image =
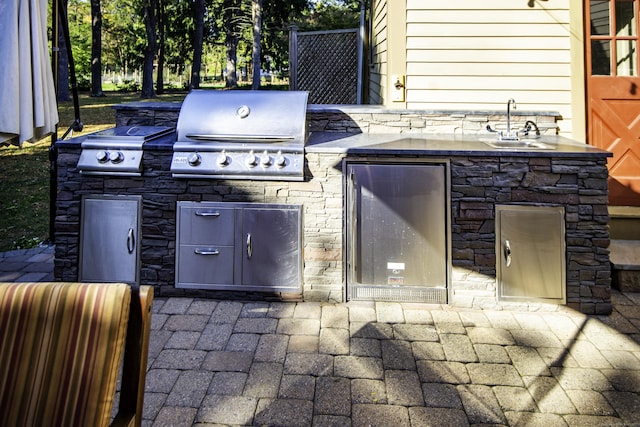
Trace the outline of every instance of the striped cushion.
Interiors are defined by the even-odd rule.
[[[123,353],[131,296],[130,287],[124,284],[32,283],[0,283],[0,426],[101,426],[109,424],[120,362]]]

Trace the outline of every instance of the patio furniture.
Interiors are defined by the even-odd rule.
[[[153,287],[132,287],[123,283],[0,283],[0,426],[104,426],[108,425],[129,426],[141,424],[153,294]],[[112,419],[119,373],[121,374],[118,411]]]

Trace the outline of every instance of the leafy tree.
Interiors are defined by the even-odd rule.
[[[193,53],[192,42],[195,29],[194,26],[193,14],[191,1],[171,0],[164,0],[164,22],[165,30],[164,38],[164,52],[159,53],[158,61],[164,61],[174,74],[178,74],[182,73],[191,60]]]
[[[287,67],[288,63],[288,50],[289,26],[293,23],[297,23],[304,19],[304,13],[310,7],[307,0],[269,0],[264,5],[262,48],[262,60],[264,64],[265,58],[269,58],[271,62],[271,67],[280,70]]]
[[[360,0],[317,0],[305,13],[305,17],[298,25],[300,31],[306,31],[329,30],[359,28]]]
[[[90,44],[91,38],[91,14],[89,5],[86,1],[78,0],[69,0],[67,8],[67,12],[69,27],[70,39],[75,66],[75,71],[80,89],[88,89],[89,84],[91,59],[91,48]]]
[[[144,51],[146,45],[144,24],[140,11],[142,7],[141,0],[102,0],[104,21],[103,49],[106,69],[122,73],[126,76],[134,70],[141,69],[143,57],[140,53]]]
[[[98,64],[91,58],[99,58],[102,62],[103,71],[128,75],[143,69],[143,97],[153,97],[155,93],[152,78],[156,76],[156,90],[159,94],[165,86],[164,71],[181,76],[191,66],[188,85],[199,88],[201,75],[224,76],[226,88],[236,88],[240,77],[253,71],[254,79],[251,86],[258,87],[261,69],[282,70],[288,66],[288,26],[295,22],[303,31],[357,27],[360,0],[320,0],[311,2],[306,0],[64,0],[69,2],[69,19],[72,44],[77,73],[81,88],[91,89],[92,64]],[[92,31],[91,6],[98,4],[101,8],[102,37],[100,57],[93,53],[90,44]],[[154,63],[158,65],[154,74]]]

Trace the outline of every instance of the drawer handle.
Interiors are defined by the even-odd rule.
[[[208,249],[210,248],[204,249],[198,248],[194,250],[194,253],[200,255],[219,255],[219,250],[213,249]]]
[[[220,216],[220,212],[214,211],[196,211],[195,214],[196,216],[207,217],[218,217]]]

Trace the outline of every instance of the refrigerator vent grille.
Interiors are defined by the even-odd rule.
[[[418,302],[440,304],[447,304],[447,295],[446,288],[434,287],[396,287],[374,286],[362,286],[356,285],[351,288],[350,299],[355,300],[367,301],[372,300],[379,301],[402,302]]]

